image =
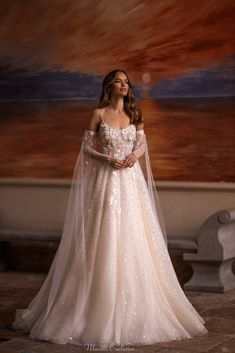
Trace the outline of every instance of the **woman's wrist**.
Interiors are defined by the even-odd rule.
[[[138,156],[134,153],[136,152],[132,152],[132,156],[133,154],[135,158],[135,161],[138,160]]]
[[[110,165],[112,161],[112,157],[111,156],[107,156],[107,161]]]

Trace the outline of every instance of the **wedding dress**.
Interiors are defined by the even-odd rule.
[[[189,338],[207,333],[203,319],[189,302],[179,284],[170,259],[164,237],[166,233],[159,203],[151,171],[146,137],[144,130],[137,130],[133,124],[123,129],[112,128],[103,118],[98,132],[85,130],[81,148],[74,171],[61,241],[54,258],[49,272],[39,292],[26,309],[17,309],[12,327],[30,332],[29,338],[65,344],[85,345],[90,344],[105,348],[116,345],[153,344],[158,342]],[[108,162],[110,156],[123,160],[132,152],[139,158],[131,168],[114,169]],[[140,164],[141,159],[145,161],[145,166]]]

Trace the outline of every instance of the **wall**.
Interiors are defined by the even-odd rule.
[[[0,178],[0,228],[5,229],[41,229],[39,230],[51,229],[61,230],[63,225],[67,202],[70,183],[68,180],[55,180]],[[206,219],[211,214],[224,208],[235,208],[235,184],[231,183],[202,183],[170,182],[158,181],[157,187],[165,219],[167,231],[169,236],[192,238],[196,237],[200,226]]]

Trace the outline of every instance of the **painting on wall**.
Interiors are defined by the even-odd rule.
[[[0,177],[39,178],[71,178],[80,147],[82,134],[87,125],[92,109],[97,106],[101,90],[102,79],[107,72],[118,67],[127,71],[134,86],[134,93],[143,112],[154,176],[156,180],[183,181],[208,181],[235,182],[235,124],[234,101],[235,91],[234,2],[229,0],[221,2],[215,0],[191,2],[180,0],[154,1],[122,0],[118,2],[82,0],[22,2],[14,0],[10,2],[1,1],[0,24]]]

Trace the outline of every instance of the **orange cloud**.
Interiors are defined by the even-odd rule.
[[[90,74],[101,75],[114,68],[121,67],[127,70],[136,83],[143,83],[143,75],[147,73],[151,84],[165,78],[174,76],[193,68],[216,65],[223,62],[226,58],[234,53],[234,36],[235,32],[234,19],[234,0],[191,1],[183,0],[146,1],[132,0],[121,0],[117,2],[102,0],[95,2],[91,0],[83,1],[66,0],[54,1],[41,0],[32,2],[28,1],[13,0],[8,2],[1,1],[1,13],[0,30],[1,34],[0,47],[1,53],[0,62],[10,63],[12,67],[59,68],[63,70],[78,71]]]

